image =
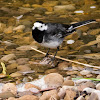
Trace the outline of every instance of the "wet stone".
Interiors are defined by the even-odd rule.
[[[20,58],[16,60],[17,64],[22,65],[23,65],[27,63],[28,63],[29,59],[30,58]]]
[[[0,32],[3,32],[6,27],[6,24],[2,23],[0,23]]]
[[[72,86],[74,86],[74,82],[71,80],[65,80],[63,83],[63,85]]]
[[[12,83],[7,83],[3,85],[2,92],[10,92],[14,94],[15,96],[17,94],[17,90],[16,86]]]
[[[57,73],[51,73],[47,75],[44,79],[45,83],[49,86],[47,87],[58,87],[62,85],[64,80],[62,76],[63,75],[61,75]]]
[[[47,1],[42,4],[44,6],[55,6],[59,4],[59,1]]]
[[[49,90],[51,91],[43,92],[43,94],[40,98],[39,100],[52,100],[52,98],[55,100],[59,100],[59,97],[56,90]]]
[[[11,70],[17,68],[18,64],[16,63],[12,63],[6,67],[8,68],[6,69]]]
[[[15,58],[16,57],[15,54],[10,54],[3,56],[1,59],[1,60],[6,61],[6,62]]]
[[[66,96],[65,94],[64,100],[73,100],[74,98],[75,96],[76,98],[76,92],[70,89],[68,90],[66,90]]]
[[[31,50],[32,50],[31,46],[32,47],[37,49],[37,46],[26,45],[22,46],[21,46],[15,49],[23,51],[24,49],[24,51]]]
[[[15,95],[11,92],[3,92],[5,93],[0,93],[0,98],[5,99],[9,98],[10,97],[15,97]]]
[[[58,64],[58,69],[61,70],[68,70],[68,68],[70,65],[71,64],[67,62],[63,62]]]
[[[38,100],[40,99],[36,96],[32,95],[25,95],[21,97],[17,100]]]
[[[22,31],[26,28],[25,27],[24,25],[20,25],[18,26],[14,28],[13,27],[13,31],[20,32],[24,32]]]
[[[22,76],[22,74],[18,72],[16,72],[9,75],[12,77],[16,77],[14,78]]]
[[[4,33],[7,34],[13,33],[13,26],[10,26],[4,30]]]
[[[96,86],[96,89],[99,90],[100,90],[100,84],[99,82]]]
[[[91,73],[91,72],[87,70],[84,70],[79,73],[82,75],[87,75]]]
[[[31,69],[28,64],[24,64],[26,65],[21,65],[17,66],[17,69],[20,71],[30,71]]]

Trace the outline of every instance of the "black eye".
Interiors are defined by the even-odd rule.
[[[41,25],[41,27],[42,27],[42,26]]]

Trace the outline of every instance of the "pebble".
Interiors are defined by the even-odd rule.
[[[62,85],[64,80],[62,76],[63,75],[61,75],[57,73],[51,73],[47,75],[44,79],[45,83],[49,86],[47,87],[58,87]]]
[[[21,65],[17,66],[17,69],[20,71],[30,71],[31,69],[28,64],[24,64],[26,65]]]
[[[43,92],[43,94],[40,98],[39,100],[59,100],[59,98],[58,94],[56,90],[49,90],[51,91]]]
[[[57,73],[57,69],[49,69],[45,71],[45,74],[56,73]]]
[[[100,29],[94,29],[92,30],[91,30],[89,34],[92,35],[98,35],[100,33]]]
[[[37,4],[33,4],[32,6],[33,8],[42,7],[42,6]]]
[[[7,62],[11,64],[13,63],[16,63],[16,60],[11,60]]]
[[[84,50],[84,52],[89,54],[90,52],[91,54],[91,50]]]
[[[14,46],[16,44],[9,42],[11,41],[3,41],[3,43],[7,46]]]
[[[17,90],[16,86],[12,83],[7,83],[3,85],[2,92],[10,92],[14,94],[15,96],[17,94]]]
[[[61,70],[68,70],[68,68],[70,64],[69,62],[62,62],[58,64],[58,69]]]
[[[20,58],[16,60],[16,63],[19,65],[23,65],[27,63],[28,63],[29,59],[30,58]]]
[[[74,86],[74,82],[71,80],[65,80],[63,83],[63,85],[72,86]]]
[[[34,14],[34,17],[39,18],[43,17],[39,14]]]
[[[100,79],[100,74],[95,78]]]
[[[61,100],[64,99],[66,93],[66,89],[60,88],[58,93],[58,97],[59,96]]]
[[[85,12],[82,10],[77,11],[73,12],[75,13],[78,14],[76,13],[81,14]]]
[[[36,96],[32,95],[25,95],[21,97],[17,100],[38,100],[40,99]]]
[[[85,82],[87,83],[82,83],[78,86],[83,87],[88,87],[95,88],[95,84],[92,82]]]
[[[30,4],[24,4],[23,7],[30,7]]]
[[[91,10],[92,9],[96,8],[96,6],[90,6]]]
[[[10,76],[12,77],[16,77],[14,78],[22,76],[22,74],[18,72],[14,72],[16,73],[11,73]]]
[[[69,2],[64,0],[65,1],[61,0],[63,1],[60,1],[61,5],[68,5],[69,3]]]
[[[0,23],[0,32],[3,32],[6,27],[6,24],[2,23]]]
[[[13,31],[20,32],[24,32],[22,31],[26,28],[25,27],[24,25],[20,25],[18,26],[14,28],[13,27]]]
[[[100,84],[99,82],[96,86],[96,89],[99,90],[100,90]]]
[[[6,69],[11,70],[17,68],[18,64],[15,62],[16,63],[12,63],[6,67],[8,68]]]
[[[87,70],[83,70],[79,73],[82,75],[87,75],[91,73],[91,72]]]
[[[0,98],[5,99],[6,99],[10,97],[15,97],[15,95],[11,92],[6,91],[2,93],[0,93]]]
[[[34,14],[38,14],[42,15],[46,13],[45,12],[48,10],[46,8],[40,7],[36,7],[38,8],[34,8],[34,12],[33,10]]]
[[[48,11],[44,13],[47,15],[52,15],[53,13],[54,12],[50,12]]]
[[[10,60],[14,59],[16,57],[15,54],[9,54],[4,56],[0,59],[7,62]]]
[[[16,98],[12,97],[10,97],[6,100],[16,100]]]
[[[39,87],[34,85],[30,83],[26,83],[24,87],[26,89],[33,88],[35,88],[39,90],[41,89]]]
[[[26,91],[22,92],[18,92],[17,96],[20,97],[27,95],[31,95],[34,94],[30,91]]]
[[[55,6],[59,4],[59,1],[47,1],[43,3],[42,6],[48,6],[46,7],[52,6],[50,7]]]
[[[7,76],[8,75],[6,75],[2,73],[0,73],[0,78],[3,78]]]
[[[79,96],[76,100],[86,100],[83,96]]]
[[[78,74],[78,71],[67,71],[66,73],[67,75],[71,75]]]
[[[75,81],[75,84],[78,85],[82,83],[89,82],[91,82],[91,80],[87,79],[79,79]]]
[[[72,44],[76,41],[72,40],[69,40],[68,39],[67,44]]]
[[[70,89],[67,89],[66,92],[66,96],[65,94],[64,100],[74,100],[74,99],[76,96],[76,92]]]
[[[68,11],[72,11],[76,9],[74,5],[72,4],[68,5],[62,5],[54,6],[54,10],[55,12],[62,11],[62,12],[68,10]]]
[[[94,90],[96,91],[92,92],[88,100],[100,100],[100,90]]]
[[[91,88],[87,87],[83,89],[83,92],[85,92],[89,94],[95,91],[96,89]]]
[[[25,51],[32,50],[31,46],[32,47],[36,49],[37,49],[37,46],[26,45],[22,46],[21,46],[15,49],[23,51],[24,50]]]
[[[4,30],[4,33],[7,34],[13,33],[13,26],[10,26]]]

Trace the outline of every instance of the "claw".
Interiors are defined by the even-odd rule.
[[[49,64],[49,63],[51,60],[51,58],[47,57],[46,57],[41,61],[38,63],[43,64]]]

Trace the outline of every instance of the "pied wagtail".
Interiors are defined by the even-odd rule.
[[[86,20],[88,21],[84,21],[73,24],[68,25],[56,23],[45,23],[41,21],[37,21],[35,22],[33,27],[32,28],[32,35],[35,41],[36,41],[42,46],[47,47],[49,48],[47,53],[46,54],[45,58],[46,56],[47,58],[50,48],[57,48],[56,52],[52,60],[54,60],[58,50],[59,50],[59,46],[63,41],[65,36],[66,37],[68,35],[72,34],[75,30],[76,28],[92,23],[97,21],[95,20]]]

